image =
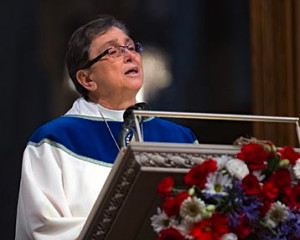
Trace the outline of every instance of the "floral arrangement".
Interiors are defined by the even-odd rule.
[[[258,239],[263,240],[300,240],[300,154],[291,147],[276,148],[271,142],[263,141],[264,142],[254,141],[243,145],[239,153],[234,158],[223,155],[214,159],[206,159],[198,165],[192,167],[188,173],[183,177],[184,189],[177,189],[173,177],[165,177],[157,186],[157,192],[163,199],[162,208],[158,208],[157,213],[151,217],[151,225],[158,236],[158,240],[234,240],[241,239],[254,240]]]

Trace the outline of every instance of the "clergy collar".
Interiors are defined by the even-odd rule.
[[[80,115],[90,117],[97,117],[102,118],[101,113],[100,115],[100,111],[106,120],[117,121],[123,121],[123,115],[125,110],[114,110],[108,109],[96,103],[87,101],[82,97],[80,97],[74,102],[72,108],[64,115]]]

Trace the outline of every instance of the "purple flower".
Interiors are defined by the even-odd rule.
[[[247,201],[248,206],[247,204],[246,206],[245,202],[242,206],[242,210],[245,214],[245,215],[249,220],[252,223],[256,221],[259,217],[260,213],[259,209],[263,204],[260,200],[259,202],[256,198],[251,200],[254,200],[252,201]]]
[[[257,233],[259,237],[259,239],[274,240],[288,240],[295,239],[300,237],[300,214],[298,213],[294,213],[290,211],[287,221],[284,222],[279,224],[276,229],[275,228],[276,233],[271,232],[270,229],[261,226],[258,230]]]
[[[288,237],[289,239],[298,238],[300,237],[300,214],[298,213],[293,213],[291,210],[290,212],[287,221],[281,224],[278,229],[278,235],[282,236],[283,237]]]
[[[262,206],[262,202],[258,201],[256,197],[254,196],[249,196],[245,194],[241,184],[240,182],[236,180],[237,181],[233,181],[233,186],[231,190],[229,191],[230,197],[227,201],[225,205],[227,208],[226,215],[228,217],[229,223],[230,226],[235,227],[239,224],[241,216],[246,216],[247,219],[252,223],[256,221],[259,217],[259,207]]]

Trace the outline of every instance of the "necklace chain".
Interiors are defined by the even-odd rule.
[[[101,116],[104,121],[107,128],[116,146],[119,152],[120,152],[120,148],[111,130],[108,123],[105,118],[101,111],[99,110],[101,109],[98,109]]]

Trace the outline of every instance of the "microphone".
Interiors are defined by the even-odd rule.
[[[125,111],[123,115],[124,123],[123,121],[122,129],[118,137],[118,142],[120,147],[122,147],[127,146],[130,142],[132,135],[134,136],[138,136],[137,135],[135,128],[135,123],[133,113],[134,110],[150,110],[150,106],[146,103],[145,102],[141,102],[129,107],[125,110]],[[138,119],[140,124],[148,117],[141,117],[139,118]]]

